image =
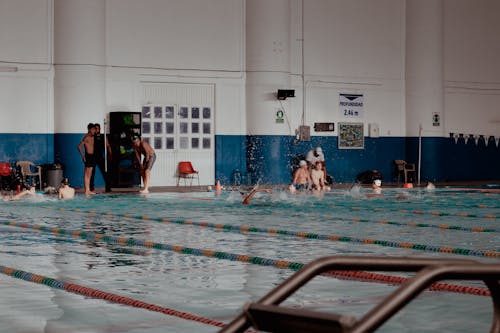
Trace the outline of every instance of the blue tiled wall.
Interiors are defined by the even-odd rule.
[[[215,142],[215,179],[225,184],[233,183],[236,169],[243,183],[254,184],[258,182],[264,184],[289,184],[292,179],[292,171],[298,160],[314,147],[321,146],[325,152],[327,171],[339,183],[349,183],[354,181],[358,173],[375,168],[381,172],[386,182],[395,180],[393,159],[403,159],[413,163],[418,163],[419,138],[369,138],[365,138],[365,148],[348,150],[338,149],[337,137],[312,137],[310,142],[296,142],[292,136],[275,136],[271,135],[255,136],[217,135]],[[477,145],[473,140],[461,138],[456,144],[452,138],[422,138],[422,151],[421,181],[457,181],[480,180],[500,180],[500,149],[493,140],[480,140]],[[30,160],[40,165],[44,164],[61,163],[64,168],[64,175],[69,178],[73,186],[79,187],[83,186],[83,164],[76,148],[84,134],[0,134],[0,160],[12,163],[19,160]],[[96,187],[104,187],[104,182],[99,172],[96,172]]]

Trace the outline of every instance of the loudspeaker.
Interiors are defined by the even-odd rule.
[[[288,97],[295,97],[295,90],[291,90],[279,89],[277,93],[277,99],[281,100],[285,100]]]

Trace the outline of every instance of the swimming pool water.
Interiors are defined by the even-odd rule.
[[[419,190],[385,189],[382,197],[365,197],[370,191],[360,188],[348,190],[335,190],[321,197],[290,194],[276,189],[272,194],[257,194],[250,205],[242,205],[240,192],[225,192],[219,197],[212,192],[200,193],[155,193],[147,196],[133,195],[100,195],[89,198],[81,196],[71,201],[60,201],[46,196],[25,201],[0,203],[0,254],[0,265],[120,295],[223,322],[229,322],[247,302],[256,300],[293,273],[292,270],[200,255],[122,244],[115,244],[63,234],[5,225],[9,221],[143,240],[198,250],[212,250],[226,253],[304,263],[316,258],[331,255],[366,255],[464,258],[487,262],[499,263],[499,257],[485,257],[480,254],[500,252],[499,226],[500,210],[499,193],[440,189],[430,192]],[[218,327],[80,295],[0,274],[0,332],[218,332]],[[486,297],[443,292],[426,292],[381,328],[379,332],[473,332],[488,331],[492,314],[490,298]],[[351,314],[359,317],[397,287],[378,283],[318,277],[285,302],[289,306]],[[266,232],[241,232],[252,227],[350,237],[351,241],[334,241],[302,238]],[[444,247],[471,250],[472,255],[459,255],[431,250]],[[394,246],[402,242],[428,245],[428,250],[416,250]],[[358,242],[365,239],[385,241],[385,246]],[[203,222],[221,224],[217,227],[195,225]],[[485,287],[479,282],[466,282],[470,286]],[[472,228],[487,232],[471,232]],[[462,230],[446,229],[440,225]]]

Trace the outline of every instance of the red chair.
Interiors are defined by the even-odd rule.
[[[200,185],[199,180],[199,172],[193,168],[193,167],[190,161],[183,161],[178,163],[178,175],[177,186],[179,186],[180,179],[184,177],[185,185],[187,185],[187,179],[190,179],[190,187],[192,184],[193,178],[196,176],[198,180],[198,186]]]

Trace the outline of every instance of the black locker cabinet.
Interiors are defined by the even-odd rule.
[[[141,136],[141,112],[110,112],[110,122],[109,139],[112,151],[112,158],[110,172],[111,187],[121,188],[134,187],[140,187],[141,182],[140,173],[133,148],[132,139],[133,136]]]

